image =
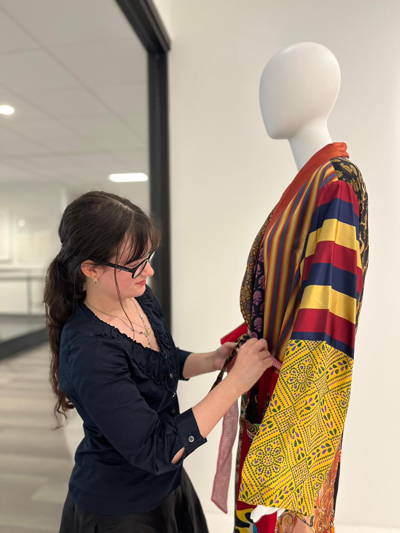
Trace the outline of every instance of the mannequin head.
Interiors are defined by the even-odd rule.
[[[327,120],[339,93],[340,85],[340,71],[338,63],[332,52],[322,45],[315,43],[306,42],[291,46],[277,53],[267,64],[262,74],[260,85],[260,104],[265,126],[270,137],[276,139],[290,139],[305,127],[314,125],[326,127]]]

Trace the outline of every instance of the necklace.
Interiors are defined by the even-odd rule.
[[[135,305],[140,317],[142,320],[145,331],[135,330],[133,326],[127,324],[125,319],[121,317],[107,313],[97,308],[90,304],[86,301],[86,305],[108,316],[110,316],[122,320],[124,324],[128,326],[134,334],[134,337],[136,333],[146,336],[148,347],[151,348],[149,337],[151,335],[151,331],[145,323],[143,319],[143,317],[140,313],[135,301],[131,299]],[[132,322],[136,325],[140,325],[134,322]],[[130,319],[129,320],[131,323]]]
[[[150,337],[151,331],[145,323],[143,317],[143,316],[140,312],[136,302],[134,299],[131,299],[133,302],[139,314],[140,319],[141,318],[145,332],[145,334],[148,338],[149,335]]]

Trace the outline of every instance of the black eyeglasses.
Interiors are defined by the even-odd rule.
[[[106,265],[104,266],[109,266],[117,269],[120,270],[126,271],[131,273],[133,279],[137,278],[142,272],[148,263],[150,263],[154,256],[154,251],[153,253],[149,254],[147,258],[136,266],[137,267],[130,268],[112,263],[103,261],[102,264]]]

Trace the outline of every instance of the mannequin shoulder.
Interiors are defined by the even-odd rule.
[[[344,157],[340,157],[331,160],[331,163],[339,180],[345,181],[351,184],[354,182],[364,182],[361,171],[357,165],[350,160]]]
[[[335,170],[338,178],[344,181],[350,182],[351,180],[358,179],[362,179],[362,175],[360,169],[353,162],[346,158],[342,157],[337,157],[339,158],[332,159],[331,163]]]
[[[331,160],[331,163],[335,171],[335,173],[338,179],[347,183],[352,187],[357,196],[365,202],[367,201],[367,192],[365,183],[361,172],[357,165],[348,159],[343,157],[339,157]]]

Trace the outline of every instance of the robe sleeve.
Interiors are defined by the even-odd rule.
[[[286,349],[282,368],[266,413],[244,463],[240,488],[239,500],[252,504],[285,509],[307,516],[311,515],[320,489],[330,470],[340,445],[350,396],[356,327],[357,308],[363,286],[359,236],[359,206],[356,194],[348,182],[336,179],[320,189],[300,265],[301,284],[297,304],[297,311],[291,336]]]

